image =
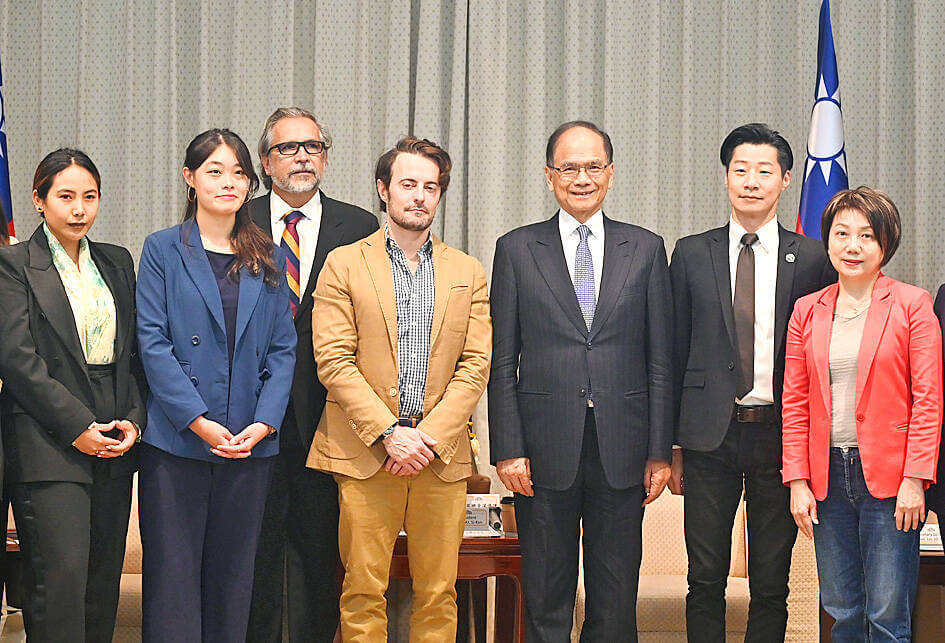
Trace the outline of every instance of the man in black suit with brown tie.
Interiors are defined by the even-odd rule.
[[[686,615],[689,641],[722,643],[725,639],[725,586],[730,564],[731,536],[736,509],[744,489],[747,506],[750,602],[746,641],[770,643],[784,639],[787,617],[788,572],[797,529],[789,509],[789,489],[781,482],[781,403],[787,324],[796,299],[836,281],[836,276],[820,242],[785,230],[776,220],[779,197],[789,184],[793,157],[788,141],[765,125],[754,123],[734,129],[722,144],[720,155],[732,210],[728,225],[678,240],[670,265],[675,313],[675,374],[678,406],[674,455],[671,491],[686,494],[684,523],[689,565]]]
[[[295,107],[277,109],[267,120],[258,148],[265,183],[272,191],[251,201],[247,206],[255,223],[288,251],[288,281],[293,292],[292,305],[298,338],[296,363],[292,392],[280,435],[280,449],[271,484],[257,553],[252,604],[247,640],[251,643],[276,643],[282,641],[283,586],[286,590],[289,641],[332,642],[339,622],[339,590],[337,580],[338,545],[337,540],[338,510],[337,486],[331,476],[304,466],[325,403],[326,391],[317,379],[312,346],[312,294],[320,271],[330,250],[360,240],[378,229],[377,219],[364,209],[326,197],[318,188],[327,166],[330,134],[311,112]]]
[[[591,122],[573,121],[559,126],[548,139],[545,178],[560,207],[551,219],[514,230],[497,241],[492,281],[493,361],[488,393],[491,458],[504,485],[513,492],[522,551],[527,640],[536,642],[569,640],[578,571],[579,536],[583,525],[586,612],[581,641],[636,641],[635,609],[640,561],[643,506],[658,497],[668,480],[672,433],[671,295],[663,239],[645,229],[609,219],[602,212],[603,201],[613,182],[613,148],[609,136]]]
[[[945,454],[940,446],[936,480],[936,484],[929,488],[927,495],[929,508],[937,514],[940,532],[940,539],[945,547]],[[934,311],[945,335],[945,284],[942,284],[938,290],[934,302]],[[941,442],[945,443],[945,431]],[[943,356],[945,356],[945,348],[943,348]]]

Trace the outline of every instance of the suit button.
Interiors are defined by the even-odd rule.
[[[190,379],[190,380],[195,386],[198,385],[199,381],[197,377],[193,376]]]
[[[200,340],[199,336],[195,335],[191,338],[192,345],[196,346],[200,344]]]
[[[734,362],[729,362],[728,365],[728,369],[730,370],[734,370],[735,366]]]
[[[863,422],[865,419],[865,415],[862,413],[860,413],[856,415],[856,420],[859,422]]]
[[[588,341],[586,344],[586,348],[587,350],[591,350],[592,348],[592,342]]]
[[[397,393],[397,389],[393,387],[392,386],[389,390],[389,395],[392,397],[396,397]]]

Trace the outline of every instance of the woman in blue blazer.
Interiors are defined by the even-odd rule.
[[[214,129],[198,135],[187,148],[183,171],[187,187],[187,204],[183,223],[147,237],[140,262],[137,296],[139,349],[151,391],[147,406],[149,427],[144,437],[140,465],[139,496],[143,562],[143,641],[239,641],[245,639],[253,580],[253,564],[272,464],[280,443],[275,436],[286,410],[294,369],[296,335],[291,315],[284,256],[251,220],[243,206],[259,183],[244,141],[228,130]]]

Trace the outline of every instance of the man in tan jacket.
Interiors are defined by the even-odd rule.
[[[479,261],[445,244],[429,231],[438,204],[448,185],[451,162],[447,152],[428,140],[404,138],[378,160],[375,176],[382,209],[389,214],[385,228],[358,242],[330,252],[314,293],[313,342],[318,375],[327,390],[326,405],[306,464],[334,474],[340,490],[339,549],[346,573],[340,603],[343,640],[372,642],[387,640],[386,591],[393,545],[402,526],[409,535],[408,558],[414,582],[410,640],[455,641],[457,623],[455,586],[458,553],[465,522],[465,480],[472,472],[472,453],[465,425],[487,384],[491,354],[491,325],[485,273]]]

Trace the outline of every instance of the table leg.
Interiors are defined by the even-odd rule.
[[[471,581],[470,597],[473,607],[473,623],[476,643],[485,643],[486,639],[486,621],[487,599],[487,579],[479,579]]]
[[[523,598],[521,585],[518,579],[512,576],[496,576],[496,602],[495,611],[496,615],[495,634],[496,643],[515,642],[521,643],[525,641],[525,630]]]

